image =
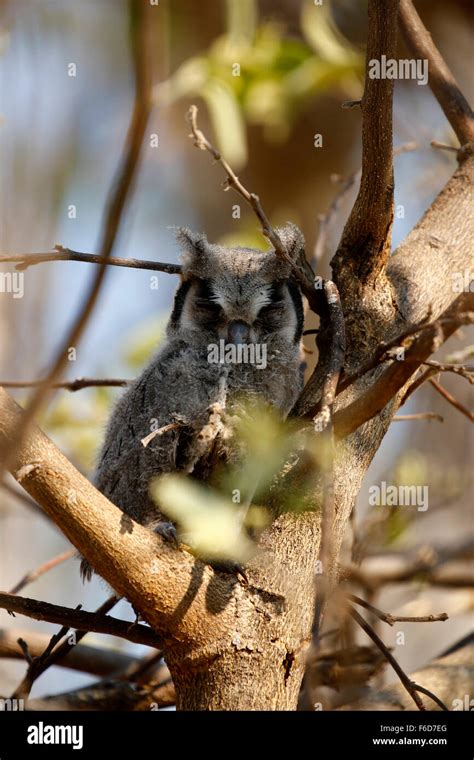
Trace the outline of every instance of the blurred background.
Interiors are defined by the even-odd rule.
[[[360,168],[361,120],[359,108],[341,109],[341,103],[361,97],[367,10],[364,0],[335,0],[316,7],[311,0],[160,0],[157,45],[160,71],[140,169],[114,252],[115,256],[178,262],[173,224],[207,232],[210,241],[266,247],[254,217],[233,192],[223,192],[221,169],[192,145],[184,115],[192,102],[200,106],[200,123],[250,189],[258,193],[273,225],[291,220],[303,229],[311,257],[317,238],[321,218],[338,192],[337,176],[345,178]],[[0,5],[0,46],[1,254],[49,252],[57,243],[78,251],[96,253],[105,200],[119,160],[133,101],[133,70],[129,43],[130,9],[126,0],[1,0]],[[443,415],[444,421],[394,422],[374,461],[361,494],[354,522],[359,562],[387,564],[420,547],[453,548],[472,531],[472,426],[428,386],[418,392],[402,412],[429,411]],[[175,275],[159,274],[157,291],[150,272],[109,267],[100,299],[66,377],[134,377],[159,344],[177,283]],[[0,292],[0,380],[28,381],[41,377],[78,309],[96,268],[85,263],[57,262],[30,267],[25,273],[23,298]],[[417,149],[395,158],[397,216],[394,231],[394,248],[406,236],[455,169],[455,154],[429,147],[432,139],[455,145],[455,139],[428,87],[400,80],[395,86],[394,145],[416,142]],[[432,658],[472,628],[473,589],[436,587],[418,580],[384,588],[375,603],[402,616],[447,611],[450,623],[387,628],[383,637],[407,672]],[[17,494],[0,489],[0,589],[7,591],[30,569],[69,547],[59,531],[27,502],[12,481]],[[57,392],[39,423],[82,472],[90,476],[108,411],[121,390],[104,388]],[[417,8],[468,99],[473,99],[472,8],[469,0],[416,2]],[[54,603],[94,610],[110,592],[97,577],[83,587],[75,558],[53,569],[21,593]],[[386,509],[368,506],[368,487],[381,482],[429,485],[430,503],[426,513],[412,508]],[[317,271],[324,278],[357,190],[357,181],[344,198],[329,228]],[[33,696],[72,689],[94,678],[54,666],[34,685]],[[0,695],[8,696],[23,676],[24,663],[0,659]],[[465,405],[473,409],[472,387],[463,378],[443,376],[442,383]],[[54,627],[0,612],[0,630],[10,627],[54,632]],[[89,634],[86,641],[137,653],[141,648],[116,639]],[[474,342],[467,329],[439,352],[444,358]],[[133,610],[123,601],[113,614],[133,620]],[[11,391],[20,403],[27,399],[27,390]],[[307,336],[306,351],[314,353],[314,336]],[[405,631],[405,644],[396,644],[396,632]],[[314,147],[316,134],[322,135],[322,147]],[[401,41],[399,56],[409,57]]]

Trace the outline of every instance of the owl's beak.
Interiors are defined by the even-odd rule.
[[[250,331],[250,326],[246,323],[242,321],[238,320],[233,320],[228,324],[227,337],[229,343],[237,345],[240,344],[244,344],[248,342]]]

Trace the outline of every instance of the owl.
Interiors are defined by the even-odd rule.
[[[271,407],[283,418],[287,415],[301,390],[302,382],[300,343],[303,327],[303,308],[300,288],[292,278],[292,261],[296,261],[304,249],[304,239],[297,227],[289,224],[278,231],[289,260],[279,258],[273,250],[267,252],[241,247],[229,248],[208,243],[205,235],[178,228],[177,238],[182,251],[182,279],[176,293],[164,344],[143,372],[118,401],[110,417],[95,476],[95,486],[129,517],[174,542],[178,541],[176,526],[166,518],[150,495],[150,483],[158,474],[181,472],[207,482],[219,467],[242,457],[242,452],[233,439],[231,419],[238,418],[243,403],[261,402]],[[80,568],[84,578],[91,578],[92,568],[84,559]]]

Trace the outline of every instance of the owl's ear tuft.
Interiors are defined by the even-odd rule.
[[[287,253],[293,262],[296,262],[298,258],[302,255],[304,256],[305,248],[305,240],[303,234],[295,224],[289,222],[283,227],[276,229],[276,231]]]
[[[210,251],[210,247],[205,234],[192,232],[189,228],[177,227],[175,231],[177,241],[181,249],[183,265],[182,273],[185,278],[194,275],[200,276],[203,269],[207,269],[207,262]]]

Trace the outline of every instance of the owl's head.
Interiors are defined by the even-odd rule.
[[[211,342],[223,339],[227,343],[275,343],[297,346],[301,338],[303,326],[303,310],[301,293],[298,286],[291,278],[291,265],[277,256],[274,251],[265,252],[248,248],[228,248],[208,243],[204,235],[180,227],[177,236],[183,255],[182,283],[177,291],[168,330],[170,337],[181,337],[185,339]],[[304,240],[302,234],[294,224],[277,230],[290,259],[295,262],[304,248]]]

